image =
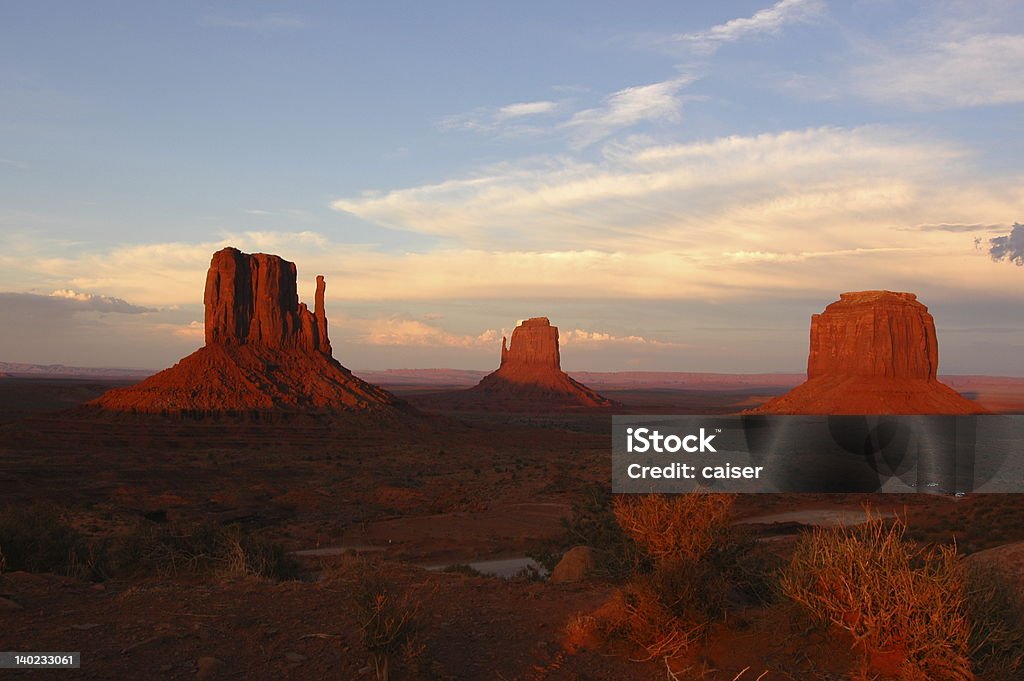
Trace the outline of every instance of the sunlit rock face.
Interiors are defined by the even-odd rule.
[[[358,378],[333,358],[324,304],[325,280],[318,275],[313,312],[297,299],[296,265],[275,255],[243,253],[235,248],[225,248],[213,254],[204,289],[206,345],[174,365],[134,386],[109,391],[91,404],[113,411],[152,413],[210,413],[282,410],[371,411],[386,413],[404,405],[389,393]]]
[[[822,313],[813,315],[811,321],[807,381],[784,395],[770,400],[752,411],[758,413],[804,414],[982,414],[985,410],[937,380],[938,348],[934,321],[926,306],[912,293],[883,291],[841,293],[840,300],[828,305]]]
[[[613,402],[573,379],[561,370],[558,329],[544,316],[525,320],[514,329],[510,340],[502,338],[501,361],[498,369],[482,379],[478,385],[467,392],[470,398],[525,407],[533,406],[542,411],[547,406],[611,407]]]

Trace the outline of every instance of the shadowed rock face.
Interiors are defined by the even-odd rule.
[[[553,406],[612,407],[613,402],[573,379],[561,370],[557,327],[552,326],[546,317],[527,319],[514,329],[510,341],[502,338],[501,362],[498,370],[483,378],[477,386],[464,393],[467,402],[476,401],[485,406],[489,403],[511,409],[541,410]]]
[[[313,313],[297,300],[296,265],[275,255],[243,253],[232,247],[214,253],[207,276],[204,298],[206,346],[167,369],[134,386],[110,391],[92,403],[107,410],[154,413],[212,413],[283,409],[302,409],[387,412],[401,403],[388,392],[362,381],[333,359],[324,304],[325,280],[318,275]]]
[[[233,248],[226,248],[214,254],[208,271],[204,299],[206,344],[227,346],[251,344],[270,349],[299,348],[331,353],[323,300],[325,285],[322,275],[317,277],[315,313],[309,312],[305,304],[298,301],[295,265],[275,255],[243,253]]]
[[[752,411],[756,413],[809,414],[960,414],[981,413],[985,410],[937,380],[938,350],[934,321],[927,309],[912,293],[881,291],[842,293],[840,300],[828,305],[823,313],[812,315],[807,381],[780,397],[770,400]]]

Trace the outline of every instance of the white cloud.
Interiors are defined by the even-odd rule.
[[[447,131],[456,131],[460,130],[477,132],[496,133],[510,136],[550,132],[552,128],[550,124],[546,127],[535,119],[555,115],[566,103],[543,100],[538,101],[513,103],[499,107],[479,107],[469,112],[447,116],[441,119],[438,124],[441,129]]]
[[[838,69],[814,70],[790,76],[784,84],[789,89],[815,99],[838,100],[853,96],[883,104],[927,111],[935,109],[1001,105],[1024,102],[1024,34],[1021,30],[1024,8],[1021,4],[999,0],[978,0],[974,2],[939,2],[922,4],[919,11],[906,21],[888,26],[888,35],[860,32],[853,25],[841,28],[849,50],[840,56]]]
[[[445,117],[438,122],[442,130],[451,131],[461,130],[506,135],[565,135],[576,149],[589,146],[618,132],[644,123],[653,124],[676,123],[682,120],[682,106],[684,98],[679,91],[694,81],[694,77],[685,75],[650,84],[628,87],[614,92],[604,97],[599,106],[568,113],[571,101],[540,101],[516,103],[500,107],[480,107],[469,112]]]
[[[685,44],[700,53],[708,54],[715,51],[725,44],[735,42],[747,37],[765,34],[777,34],[784,26],[816,20],[824,12],[825,6],[821,0],[782,0],[772,6],[761,10],[749,17],[736,18],[703,31],[674,35],[672,40]]]
[[[58,289],[50,292],[49,297],[74,302],[79,308],[95,311],[134,314],[153,311],[151,309],[131,304],[120,298],[94,294],[67,289]]]
[[[496,330],[487,330],[477,334],[458,334],[447,331],[437,326],[417,320],[397,317],[388,317],[366,320],[348,318],[342,322],[350,334],[354,334],[357,340],[368,345],[385,346],[415,346],[438,347],[472,348],[493,346],[502,338]]]
[[[850,217],[882,217],[918,203],[918,192],[931,193],[929,185],[964,152],[952,145],[914,137],[900,131],[866,127],[850,129],[820,128],[752,136],[732,136],[685,144],[661,145],[652,143],[610,146],[601,161],[583,162],[563,157],[549,157],[483,168],[477,174],[433,184],[336,200],[333,207],[390,227],[454,238],[469,246],[489,248],[529,245],[540,250],[592,248],[605,251],[703,247],[709,243],[734,242],[728,250],[762,250],[757,241],[795,222],[826,221],[804,239],[810,241],[833,231],[837,211],[844,222]]]
[[[679,122],[682,118],[682,97],[678,92],[695,79],[686,75],[677,78],[651,84],[626,88],[608,95],[600,107],[583,110],[575,114],[561,126],[569,131],[576,146],[587,146],[607,137],[618,130],[630,127],[642,122]]]
[[[898,50],[884,49],[871,56],[867,62],[852,68],[850,74],[852,90],[869,98],[883,102],[894,102],[913,108],[986,106],[1024,102],[1024,34],[978,33],[964,36],[933,35],[918,35],[910,45]]]
[[[552,101],[536,101],[532,102],[526,102],[507,105],[499,108],[497,113],[500,118],[514,118],[548,113],[556,109],[558,104]]]
[[[948,230],[906,230],[907,225],[996,225],[1014,219],[1024,201],[1024,183],[1020,177],[986,178],[969,155],[956,145],[891,129],[869,128],[818,128],[669,145],[640,140],[607,147],[603,156],[589,163],[560,157],[487,167],[471,177],[338,200],[335,207],[384,226],[447,237],[438,245],[416,251],[392,251],[337,242],[317,233],[254,232],[225,234],[204,243],[158,243],[99,248],[25,240],[14,234],[0,236],[0,288],[19,289],[27,280],[48,290],[101,291],[146,305],[200,305],[210,253],[226,245],[275,253],[298,263],[300,299],[311,300],[315,274],[327,275],[328,314],[335,319],[350,302],[473,300],[754,299],[863,288],[908,288],[925,294],[928,286],[960,289],[957,295],[1001,294],[1020,288],[1017,268],[994,267],[985,254],[972,248],[972,235]],[[449,334],[424,318],[411,321],[386,318],[363,335],[377,342],[470,343],[478,334]]]
[[[194,320],[186,325],[178,325],[171,330],[176,336],[193,340],[205,340],[205,326],[204,322]]]
[[[578,328],[560,332],[559,340],[561,344],[572,346],[581,345],[631,345],[669,347],[684,347],[680,344],[651,339],[638,335],[630,335],[620,336],[610,333],[595,331],[589,331]]]

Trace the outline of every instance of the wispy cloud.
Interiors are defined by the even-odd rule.
[[[573,111],[569,100],[556,101],[546,100],[515,103],[499,107],[481,107],[469,112],[445,117],[439,121],[439,128],[448,131],[460,130],[508,135],[564,135],[576,149],[589,146],[623,130],[627,130],[641,124],[678,123],[682,118],[683,96],[680,92],[696,78],[686,75],[644,85],[627,87],[611,93],[604,97],[597,106]]]
[[[898,50],[882,49],[864,64],[851,69],[851,86],[853,90],[877,101],[896,103],[913,108],[986,106],[1024,102],[1024,46],[1024,34],[979,33],[959,36],[941,35],[919,35],[909,44]]]
[[[502,337],[497,330],[486,330],[476,334],[459,334],[450,332],[438,326],[418,320],[398,317],[389,317],[367,320],[345,319],[345,325],[350,331],[354,330],[358,339],[365,344],[381,346],[416,346],[470,348],[494,346]]]
[[[210,11],[203,14],[200,18],[200,25],[205,27],[260,31],[294,30],[304,28],[307,23],[301,18],[292,14],[271,13],[254,16],[231,16],[222,13]]]
[[[550,128],[550,122],[544,128],[540,119],[549,118],[567,104],[548,100],[535,101],[514,103],[498,107],[479,107],[468,112],[447,116],[438,121],[438,126],[444,131],[457,131],[461,130],[477,132],[499,133],[503,135],[518,135],[530,133],[541,133]]]
[[[559,340],[561,344],[572,346],[583,345],[630,345],[668,347],[682,347],[681,344],[657,340],[638,335],[616,335],[612,333],[575,328],[565,331],[560,331]]]
[[[390,250],[338,242],[319,232],[229,232],[204,242],[150,243],[104,248],[19,240],[16,234],[0,236],[0,289],[31,281],[50,290],[94,291],[151,306],[199,304],[210,253],[226,245],[278,254],[299,264],[300,298],[310,300],[315,274],[327,275],[329,301],[373,301],[516,300],[761,299],[827,291],[885,287],[926,292],[936,286],[966,297],[1013,290],[1015,268],[998,267],[958,229],[899,229],[908,225],[996,225],[1024,205],[1024,177],[991,178],[979,173],[978,162],[957,143],[914,134],[904,129],[827,127],[668,144],[641,139],[605,145],[592,161],[556,156],[490,166],[442,182],[340,198],[333,206],[377,225],[443,237],[420,249]],[[477,332],[452,332],[423,316],[412,319],[387,317],[358,336],[360,343],[434,343],[451,348],[476,342]],[[328,306],[333,320],[339,309]]]
[[[537,115],[551,112],[558,107],[556,102],[546,100],[540,101],[526,102],[511,104],[501,107],[497,110],[497,115],[502,118],[514,118]]]
[[[606,145],[601,161],[586,162],[564,157],[548,157],[484,168],[474,175],[421,186],[340,199],[332,207],[389,227],[460,239],[466,245],[490,247],[530,244],[537,248],[577,248],[582,243],[597,249],[693,248],[712,224],[716,226],[716,243],[736,240],[728,250],[760,250],[756,241],[781,229],[808,229],[805,239],[818,241],[839,215],[845,220],[908,218],[920,201],[918,191],[928,195],[938,169],[963,154],[955,145],[916,138],[904,132],[867,127],[851,129],[820,128],[752,136],[733,136],[683,144],[659,144],[647,141]],[[919,218],[935,213],[931,206]],[[967,213],[961,208],[948,216]]]
[[[963,224],[940,223],[938,224],[923,224],[907,227],[897,227],[902,231],[923,231],[928,232],[932,231],[962,233],[1001,230],[1006,228],[1006,224],[983,224],[979,223]]]
[[[1020,29],[1024,8],[1020,4],[1001,0],[978,0],[974,2],[937,2],[920,4],[920,11],[909,19],[888,26],[888,35],[879,36],[876,32],[863,32],[852,26],[844,26],[842,33],[846,49],[835,62],[837,69],[812,69],[791,76],[785,83],[788,88],[812,98],[834,100],[855,97],[882,104],[923,111],[938,109],[1001,105],[1024,102],[1024,38]]]
[[[824,13],[825,6],[823,0],[782,0],[770,7],[763,9],[748,17],[736,18],[702,31],[679,34],[672,36],[671,41],[685,45],[700,54],[711,54],[724,45],[752,36],[777,34],[787,25],[810,22],[818,19]]]
[[[604,139],[615,132],[645,122],[652,123],[674,123],[682,120],[682,99],[680,91],[696,79],[688,76],[681,76],[676,78],[646,85],[629,87],[615,92],[607,96],[599,107],[579,111],[561,126],[570,133],[576,147],[587,146]]]

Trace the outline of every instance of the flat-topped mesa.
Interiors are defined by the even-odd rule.
[[[205,311],[205,334],[207,346],[252,345],[269,349],[303,348],[331,354],[323,299],[325,286],[324,276],[317,276],[315,311],[311,314],[304,303],[299,303],[296,287],[296,265],[275,255],[243,253],[234,248],[224,248],[213,255],[207,277],[204,297]]]
[[[750,410],[754,413],[803,414],[960,414],[983,413],[984,409],[937,380],[938,348],[934,318],[912,292],[873,291],[841,293],[840,300],[828,305],[822,313],[812,315],[807,380],[787,393]]]
[[[557,327],[552,326],[546,316],[524,320],[513,330],[510,344],[506,344],[506,337],[502,338],[501,360],[499,370],[512,371],[520,370],[535,371],[561,371],[560,366],[559,336]]]
[[[131,387],[110,390],[91,404],[109,411],[199,415],[264,411],[320,411],[373,412],[379,415],[396,415],[408,406],[389,393],[358,378],[333,358],[324,303],[325,278],[318,275],[313,312],[297,300],[296,265],[275,255],[243,253],[232,247],[214,253],[207,276],[204,296],[206,345],[173,366]]]
[[[827,306],[823,313],[812,315],[807,376],[811,378],[822,376],[860,376],[935,380],[937,375],[938,351],[934,320],[925,305],[919,302],[913,293],[882,291],[842,293],[839,300]]]

